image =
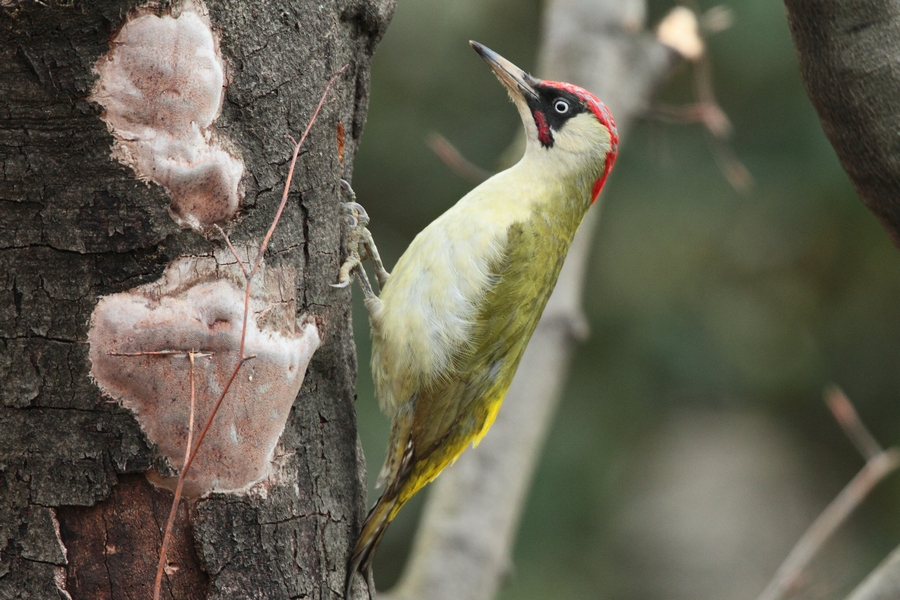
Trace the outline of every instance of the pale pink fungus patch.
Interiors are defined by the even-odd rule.
[[[190,9],[203,7],[193,2],[178,17],[142,14],[129,18],[111,41],[109,52],[100,58],[94,68],[99,77],[90,97],[104,107],[103,118],[115,139],[112,156],[132,169],[140,179],[157,183],[165,187],[171,199],[170,212],[178,224],[201,230],[213,224],[225,222],[235,214],[240,200],[239,187],[244,165],[214,138],[210,128],[220,111],[224,93],[225,73],[217,42],[206,17]]]
[[[180,258],[167,268],[161,280],[101,299],[92,316],[89,338],[93,377],[104,392],[134,412],[144,432],[176,469],[183,465],[187,439],[190,405],[190,364],[187,351],[204,353],[194,360],[195,408],[194,441],[238,362],[244,303],[243,279],[232,256]],[[267,269],[264,265],[254,278],[247,329],[245,355],[254,357],[245,362],[220,408],[185,480],[184,494],[193,498],[210,491],[240,491],[273,474],[271,460],[309,362],[321,342],[316,324],[295,318],[295,273],[291,268]],[[176,480],[150,473],[151,482],[173,488]]]

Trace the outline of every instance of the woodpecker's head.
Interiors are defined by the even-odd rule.
[[[526,132],[528,152],[545,152],[555,160],[577,169],[587,168],[596,172],[597,178],[592,191],[592,201],[596,199],[617,157],[618,137],[614,120],[606,106],[590,92],[572,84],[541,80],[533,77],[503,57],[477,42],[470,41],[471,45],[490,66],[507,89],[523,120]]]

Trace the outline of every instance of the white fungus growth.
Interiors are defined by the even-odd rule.
[[[113,157],[133,169],[140,179],[155,182],[165,187],[171,198],[170,213],[180,225],[200,230],[231,218],[238,208],[240,197],[238,186],[243,173],[243,163],[218,144],[211,132],[211,125],[220,112],[225,86],[224,70],[217,43],[206,17],[186,9],[178,17],[143,14],[129,19],[111,41],[109,52],[98,60],[94,70],[100,75],[90,98],[104,107],[103,118],[114,137]]]
[[[173,262],[158,281],[100,299],[92,316],[89,334],[91,373],[101,390],[134,412],[142,430],[176,469],[183,465],[190,417],[191,381],[190,351],[203,353],[195,357],[193,370],[195,411],[193,440],[197,438],[239,361],[244,305],[243,278],[232,257],[222,256],[184,257]],[[316,324],[296,318],[295,285],[296,273],[288,267],[270,269],[263,267],[253,280],[244,355],[252,357],[241,368],[221,406],[185,480],[184,494],[193,498],[210,491],[241,491],[264,479],[278,476],[272,469],[273,454],[301,385],[309,362],[321,342]],[[152,472],[147,475],[156,484],[174,488],[175,481]]]

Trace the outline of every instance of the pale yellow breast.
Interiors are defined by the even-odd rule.
[[[452,359],[467,347],[479,303],[496,278],[489,267],[497,262],[506,243],[507,231],[511,223],[528,218],[534,201],[545,195],[540,185],[521,163],[481,184],[419,234],[397,263],[381,296],[383,306],[377,328],[373,326],[373,373],[382,410],[391,414],[421,386],[453,369]]]

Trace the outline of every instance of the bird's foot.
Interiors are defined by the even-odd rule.
[[[338,283],[330,285],[336,288],[344,288],[350,285],[354,272],[361,271],[365,277],[362,267],[363,258],[361,254],[360,239],[363,231],[367,231],[365,228],[368,222],[368,217],[364,210],[357,210],[363,208],[359,204],[347,202],[340,205],[342,216],[347,226],[345,251],[346,257],[339,271]],[[346,182],[342,180],[342,187]]]
[[[343,288],[348,286],[354,275],[356,275],[367,299],[376,297],[363,268],[363,263],[367,258],[372,261],[380,289],[387,281],[389,274],[385,269],[372,236],[367,227],[369,223],[369,216],[363,207],[355,201],[356,197],[349,183],[345,180],[341,180],[341,189],[348,201],[341,203],[341,212],[348,226],[346,244],[347,257],[341,267],[337,284],[330,284],[336,288]]]

